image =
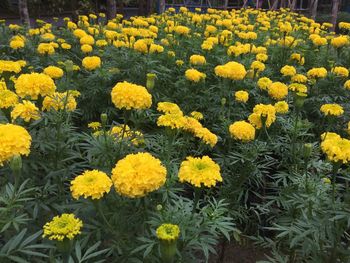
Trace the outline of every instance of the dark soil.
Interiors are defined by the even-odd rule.
[[[222,245],[218,247],[217,251],[218,255],[210,257],[209,263],[254,263],[258,261],[265,260],[267,259],[265,255],[268,252],[263,250],[255,247],[251,244],[241,245],[235,242],[226,243],[224,251],[222,251]]]

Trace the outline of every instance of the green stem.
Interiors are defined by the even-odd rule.
[[[196,210],[199,200],[202,190],[202,188],[195,187],[194,192],[194,200],[192,212],[192,215],[195,215],[193,214],[197,211]]]

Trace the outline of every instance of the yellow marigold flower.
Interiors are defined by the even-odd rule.
[[[44,55],[46,55],[44,54],[50,55],[55,53],[55,49],[53,45],[50,43],[40,43],[37,48],[38,53]]]
[[[9,45],[10,45],[11,48],[15,50],[20,49],[25,47],[25,42],[22,40],[11,40]]]
[[[103,40],[97,40],[96,42],[96,46],[99,47],[103,47],[108,45],[108,42],[106,40],[102,39]]]
[[[261,72],[265,70],[265,64],[259,61],[253,61],[250,68],[258,72]]]
[[[266,62],[268,58],[268,55],[266,54],[260,53],[256,55],[256,59],[257,61]]]
[[[320,37],[319,36],[317,37],[312,39],[313,44],[317,46],[323,46],[328,44],[328,42],[326,38]]]
[[[331,72],[336,75],[340,77],[341,77],[345,78],[349,76],[349,70],[347,68],[338,66],[339,67],[336,67],[332,68]]]
[[[227,78],[234,80],[243,80],[247,73],[244,66],[242,64],[235,62],[228,62],[227,64],[221,65],[215,67],[215,74],[220,77]]]
[[[198,120],[202,120],[204,117],[202,113],[197,111],[194,111],[189,114],[195,119]]]
[[[10,72],[19,73],[21,70],[21,66],[19,62],[17,61],[0,60],[0,74],[4,72]]]
[[[61,92],[56,92],[53,94],[45,97],[43,101],[43,105],[42,110],[50,111],[51,110],[59,111],[60,110],[74,111],[75,110],[77,106],[77,102],[76,102],[74,93],[71,91],[65,91],[67,92],[59,93]],[[67,99],[67,95],[68,93],[68,97]]]
[[[177,66],[182,66],[184,63],[184,61],[182,60],[176,60],[175,63]]]
[[[335,37],[331,40],[331,45],[336,48],[339,48],[344,46],[349,45],[350,42],[348,36],[344,35],[339,35],[341,36]]]
[[[41,38],[44,40],[49,41],[53,41],[55,39],[55,35],[51,33],[46,33],[42,35],[41,34]]]
[[[274,106],[276,110],[276,113],[283,114],[287,113],[289,110],[289,106],[287,102],[285,101],[279,101],[275,103]]]
[[[249,93],[247,91],[241,90],[236,92],[235,93],[235,99],[236,101],[246,103],[248,101],[249,97]]]
[[[149,52],[150,54],[155,53],[162,53],[164,51],[164,47],[163,47],[160,45],[154,44],[152,43],[149,48]]]
[[[337,134],[333,133],[327,133],[321,135],[322,140],[321,147],[322,151],[326,154],[328,159],[333,162],[341,162],[345,164],[349,162],[350,160],[350,140],[342,138]]]
[[[166,168],[162,165],[160,160],[154,157],[150,153],[146,153],[128,154],[125,158],[118,161],[115,167],[112,171],[112,180],[114,184],[116,191],[122,195],[127,197],[134,198],[142,197],[158,189],[163,186],[166,180]]]
[[[51,95],[55,92],[56,88],[55,84],[51,77],[47,76],[46,74],[40,73],[33,73],[29,74],[21,74],[17,80],[15,81],[15,85],[16,93],[22,98],[28,96],[35,100],[38,99],[38,95],[44,96]]]
[[[178,129],[183,128],[186,122],[186,120],[184,116],[182,115],[182,111],[181,113],[174,113],[166,114],[159,116],[157,120],[157,124],[158,126],[169,127],[172,129]]]
[[[313,79],[320,78],[325,78],[327,75],[327,70],[323,67],[319,68],[313,68],[308,71],[307,74],[308,77]]]
[[[206,78],[206,74],[203,73],[195,69],[187,69],[185,73],[185,77],[189,80],[193,82],[197,82],[196,83],[200,81],[205,79]]]
[[[263,90],[268,90],[268,89],[273,82],[267,77],[261,77],[263,78],[259,78],[259,80],[257,82],[258,87]]]
[[[73,32],[74,36],[75,36],[80,39],[81,38],[87,35],[87,34],[84,30],[80,29],[75,29]]]
[[[343,107],[338,104],[323,104],[320,109],[321,112],[326,116],[339,116],[343,114],[344,112],[344,111]]]
[[[31,119],[36,120],[40,119],[40,114],[39,110],[35,105],[35,104],[29,101],[23,100],[22,103],[16,104],[14,108],[11,113],[11,117],[13,121],[17,119],[18,117],[22,118],[25,122],[30,122]]]
[[[90,57],[85,57],[82,61],[82,66],[86,69],[92,71],[90,70],[94,70],[100,67],[101,67],[101,61],[100,57],[96,56],[92,56]]]
[[[204,143],[210,145],[208,146],[214,147],[216,144],[218,140],[217,136],[208,129],[203,127],[199,127],[201,128],[196,128],[193,132],[195,137],[196,137],[202,140]]]
[[[292,91],[304,93],[307,93],[307,86],[303,84],[299,83],[292,83],[287,87]]]
[[[297,71],[296,73],[296,70],[294,66],[284,65],[286,66],[282,67],[280,71],[283,76],[288,76],[292,77],[292,76],[296,75]]]
[[[44,69],[43,73],[49,76],[54,79],[57,79],[62,77],[64,73],[62,69],[58,67],[54,66],[49,66]]]
[[[86,35],[80,38],[80,43],[81,45],[85,45],[86,44],[91,46],[94,45],[95,41],[94,37],[90,35]]]
[[[255,128],[249,123],[245,121],[237,121],[235,122],[229,126],[229,131],[231,135],[234,139],[240,140],[244,142],[247,142],[255,139]]]
[[[67,43],[62,43],[61,46],[61,48],[67,50],[71,49],[71,45]]]
[[[288,86],[283,83],[279,82],[274,82],[269,86],[268,91],[269,96],[276,100],[283,100],[288,94]]]
[[[7,90],[7,86],[6,82],[2,79],[0,79],[0,91],[3,90]]]
[[[190,64],[195,65],[202,65],[206,64],[206,60],[204,56],[198,55],[192,55],[190,58]]]
[[[6,90],[0,90],[0,109],[6,109],[12,107],[18,103],[18,96],[13,92],[9,90],[5,89]]]
[[[31,141],[32,139],[30,135],[27,130],[20,126],[12,124],[0,124],[0,166],[2,166],[4,162],[8,161],[15,156],[20,155],[24,155],[28,156],[30,152]]]
[[[177,104],[169,102],[159,102],[157,105],[157,110],[160,112],[167,114],[183,114],[180,108]]]
[[[125,82],[120,82],[115,85],[111,92],[112,100],[115,106],[119,109],[123,109],[123,108],[128,110],[133,109],[146,109],[151,107],[152,103],[152,96],[145,87],[123,81]]]
[[[203,186],[208,187],[214,187],[218,182],[222,182],[222,179],[220,171],[220,166],[216,163],[208,156],[203,156],[202,158],[198,157],[192,157],[188,156],[181,164],[178,175],[180,182],[185,182],[189,183],[195,187],[199,188]]]
[[[345,85],[343,85],[345,89],[350,90],[350,80],[348,80],[343,84]]]
[[[93,48],[91,45],[85,44],[81,46],[81,51],[84,53],[88,53],[92,52]]]
[[[137,51],[145,54],[148,53],[149,47],[151,43],[148,42],[151,42],[145,39],[140,39],[138,40],[134,43],[134,44],[133,48]]]
[[[82,174],[74,178],[71,182],[70,188],[73,198],[78,199],[81,197],[85,198],[98,199],[102,198],[104,194],[109,192],[112,185],[112,181],[106,173],[96,170],[86,171]]]
[[[338,25],[340,29],[350,30],[350,23],[346,22],[340,22]]]
[[[248,119],[251,124],[257,129],[263,128],[262,127],[263,123],[265,123],[266,127],[270,127],[273,122],[275,122],[276,118],[276,110],[274,106],[270,104],[267,105],[263,104],[259,104],[254,107],[253,112],[249,117]]]
[[[176,241],[179,237],[180,231],[180,229],[178,225],[170,224],[163,224],[156,229],[156,234],[158,239],[164,241],[168,241],[168,242],[172,241]]]
[[[307,77],[305,75],[301,74],[297,74],[293,76],[292,75],[291,81],[293,82],[302,83],[306,83],[307,81]]]
[[[190,28],[186,27],[187,26],[183,26],[179,25],[181,26],[176,26],[174,29],[175,32],[180,35],[188,35],[190,32]]]
[[[111,130],[107,133],[111,136],[118,141],[120,141],[124,139],[126,139],[130,140],[133,145],[137,146],[143,143],[144,143],[144,138],[142,133],[138,131],[132,131],[128,125],[119,125],[117,126],[113,126]]]
[[[99,122],[92,122],[88,124],[88,127],[94,130],[98,130],[101,126],[102,127],[101,123]]]
[[[74,214],[69,214],[65,213],[60,216],[55,216],[52,220],[52,221],[46,223],[43,227],[43,237],[46,237],[51,240],[63,241],[66,238],[70,240],[71,240],[77,235],[81,233],[81,229],[83,225],[82,221],[80,219],[76,218]]]

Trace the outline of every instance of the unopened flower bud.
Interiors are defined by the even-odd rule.
[[[100,117],[101,119],[101,123],[103,127],[106,126],[108,117],[106,113],[102,113]]]
[[[221,105],[224,106],[225,105],[227,100],[225,99],[227,98],[222,98],[221,101]]]
[[[148,73],[147,76],[146,86],[148,90],[152,90],[153,89],[155,84],[155,80],[156,74],[152,73]]]
[[[20,155],[15,155],[11,160],[9,164],[9,165],[11,169],[14,173],[19,173],[17,172],[21,171],[22,167],[22,159]]]
[[[308,143],[304,144],[304,150],[303,148],[304,153],[304,157],[307,158],[309,158],[311,156],[312,150],[312,145],[311,143]]]

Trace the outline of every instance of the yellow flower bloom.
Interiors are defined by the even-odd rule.
[[[99,122],[92,122],[88,124],[88,127],[94,130],[98,130],[101,126],[102,127],[101,123]]]
[[[337,37],[334,37],[331,41],[331,45],[335,47],[336,48],[340,48],[342,47],[350,44],[349,37],[345,35],[341,35]]]
[[[38,99],[38,95],[44,96],[51,95],[55,92],[56,88],[55,84],[51,77],[47,76],[46,74],[38,73],[32,73],[30,74],[21,74],[15,82],[15,86],[16,92],[21,98],[28,96],[35,100]]]
[[[197,157],[187,157],[185,161],[182,162],[179,171],[178,176],[180,182],[185,182],[189,183],[195,187],[199,188],[203,186],[208,187],[214,187],[218,182],[222,182],[222,179],[219,165],[213,161],[210,157],[206,156],[201,157],[203,158]]]
[[[6,109],[12,107],[18,103],[18,96],[13,92],[9,90],[5,89],[6,90],[0,90],[0,109]]]
[[[336,162],[340,162],[345,164],[349,162],[350,160],[350,140],[342,138],[337,134],[333,133],[327,133],[321,135],[322,140],[321,144],[321,148],[323,152],[327,155],[327,158],[331,161]]]
[[[15,156],[20,155],[24,155],[28,156],[30,152],[31,141],[32,139],[30,135],[27,130],[20,126],[12,124],[0,124],[0,166],[2,166],[4,162],[8,161]]]
[[[62,77],[64,73],[62,69],[58,67],[54,66],[49,66],[44,69],[43,73],[49,76],[54,79],[57,79]]]
[[[180,229],[178,225],[170,224],[163,224],[157,228],[156,231],[157,238],[160,240],[166,241],[171,242],[169,241],[174,241],[178,239],[180,233]]]
[[[336,67],[332,68],[331,72],[336,75],[340,77],[341,77],[345,78],[349,76],[349,70],[347,68],[338,66],[339,67]]]
[[[194,111],[190,113],[191,116],[197,120],[202,120],[204,117],[202,113],[197,111]]]
[[[226,78],[234,80],[243,80],[247,73],[244,66],[242,64],[235,62],[228,62],[227,64],[221,65],[215,67],[215,74],[220,77]]]
[[[78,199],[81,197],[85,198],[98,199],[102,198],[104,194],[106,194],[109,192],[112,185],[112,180],[103,172],[96,170],[86,171],[82,174],[74,178],[71,182],[70,188],[73,198]]]
[[[90,57],[86,57],[82,60],[82,64],[85,69],[90,70],[88,71],[94,70],[100,67],[101,67],[101,61],[100,57],[96,56],[92,56]]]
[[[322,68],[313,68],[311,69],[307,72],[307,76],[312,79],[321,78],[325,78],[327,75],[327,70],[325,68],[321,67]]]
[[[235,122],[229,126],[229,131],[231,135],[234,139],[240,140],[244,142],[247,142],[255,139],[255,128],[249,123],[245,121],[237,121]]]
[[[192,55],[190,58],[190,64],[195,65],[202,65],[206,64],[206,60],[204,56],[198,55]]]
[[[187,69],[185,73],[185,77],[189,80],[196,83],[200,81],[205,79],[206,78],[206,74],[203,73],[195,69]]]
[[[145,87],[123,81],[125,82],[120,82],[116,84],[112,90],[111,95],[113,104],[119,109],[123,109],[123,108],[128,110],[133,109],[146,109],[151,107],[152,103],[152,96]]]
[[[257,82],[258,87],[263,90],[268,90],[268,89],[272,83],[272,82],[269,78],[265,77],[261,77],[263,78],[260,78]]]
[[[269,86],[268,91],[269,96],[276,100],[283,100],[288,94],[288,86],[283,83],[279,82],[274,82]]]
[[[279,101],[274,104],[275,110],[276,108],[276,113],[283,114],[287,113],[289,110],[289,106],[287,102],[285,101]]]
[[[42,110],[50,111],[51,110],[59,111],[60,110],[74,111],[77,107],[77,103],[75,99],[75,95],[73,91],[65,91],[67,92],[59,93],[61,92],[56,92],[50,96],[46,96],[43,101],[43,105]],[[67,99],[67,95],[68,93],[68,97]]]
[[[17,119],[18,117],[22,118],[25,122],[29,122],[31,119],[36,120],[40,119],[40,114],[39,110],[35,105],[35,104],[29,101],[23,100],[22,103],[16,104],[11,113],[11,117],[13,121]]]
[[[246,103],[248,101],[249,97],[249,93],[247,91],[241,90],[236,92],[235,93],[235,99],[236,101]]]
[[[283,67],[282,67],[280,71],[283,75],[284,76],[288,76],[292,77],[292,76],[296,75],[296,70],[294,66],[291,66],[287,65]]]
[[[264,121],[266,126],[266,128],[270,127],[273,122],[275,122],[276,118],[275,113],[276,115],[276,110],[274,106],[270,104],[267,105],[263,104],[259,104],[254,107],[253,112],[249,117],[248,119],[251,124],[257,129],[263,128],[262,127]]]
[[[66,213],[59,216],[57,216],[52,219],[52,221],[46,223],[43,228],[43,237],[46,237],[51,240],[63,241],[66,238],[70,240],[71,240],[77,235],[81,233],[81,228],[83,225],[81,220],[77,218],[76,219],[74,214],[66,214]]]
[[[159,102],[157,105],[157,110],[160,112],[167,114],[183,114],[180,108],[177,104],[169,102]]]
[[[128,154],[125,158],[118,161],[115,167],[112,171],[112,179],[115,188],[118,193],[124,196],[132,198],[137,198],[142,197],[160,188],[165,183],[166,179],[166,168],[161,164],[160,160],[154,157],[148,153],[138,153],[136,154]]]
[[[325,104],[321,106],[320,111],[326,116],[339,116],[343,114],[344,112],[344,111],[343,107],[338,104]]]

